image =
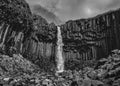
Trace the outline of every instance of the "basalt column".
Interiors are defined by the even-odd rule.
[[[55,65],[56,67],[55,63],[56,47],[57,44],[56,43],[57,39],[56,41],[57,37],[57,27],[53,24],[47,24],[44,19],[37,15],[35,15],[34,18],[34,22],[35,26],[34,26],[35,28],[30,37],[27,38],[24,43],[23,46],[22,52],[24,57],[30,60],[34,63],[38,65],[39,65],[40,68],[45,70],[46,71],[51,71],[55,69],[56,68]]]
[[[90,66],[94,65],[94,64],[96,61],[97,60],[104,57],[107,57],[111,51],[112,50],[116,49],[120,49],[120,13],[120,9],[106,13],[102,14],[92,18],[76,20],[73,21],[69,21],[62,25],[61,26],[61,31],[64,45],[63,48],[63,54],[65,57],[65,67],[69,69],[81,68],[82,67],[87,65]]]

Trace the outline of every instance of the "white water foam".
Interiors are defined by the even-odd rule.
[[[57,28],[58,33],[57,31],[57,40],[58,38],[57,43],[57,51],[56,55],[57,59],[57,73],[62,73],[64,70],[64,59],[62,54],[63,50],[63,43],[61,34],[61,30],[59,26]]]

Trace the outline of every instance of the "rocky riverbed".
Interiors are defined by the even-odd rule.
[[[5,55],[1,55],[0,58],[0,64],[1,62],[0,69],[0,85],[3,86],[119,86],[120,84],[120,77],[119,72],[120,74],[120,67],[119,69],[120,63],[120,50],[116,50],[112,51],[108,58],[104,58],[98,61],[98,65],[97,63],[94,68],[86,67],[80,70],[65,70],[64,72],[57,74],[56,75],[55,71],[51,72],[45,72],[42,70],[40,68],[29,61],[25,59],[20,55],[13,55],[13,57],[10,57]],[[12,60],[12,64],[11,62]]]

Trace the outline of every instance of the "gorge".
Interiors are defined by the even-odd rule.
[[[118,49],[120,48],[120,34],[119,36],[120,30],[119,31],[120,26],[120,9],[114,10],[97,16],[92,18],[85,19],[71,20],[66,22],[65,24],[59,25],[61,35],[60,39],[62,38],[62,40],[58,40],[57,39],[58,33],[59,31],[57,26],[53,23],[49,24],[46,20],[39,15],[33,14],[30,9],[28,4],[26,2],[22,1],[14,1],[12,2],[8,0],[2,0],[2,3],[0,3],[0,37],[0,52],[11,56],[16,53],[19,54],[23,55],[23,57],[27,59],[40,66],[41,69],[49,70],[54,70],[54,69],[58,63],[59,64],[58,71],[59,69],[62,71],[65,69],[78,69],[82,68],[86,66],[94,66],[94,65],[97,61],[98,60],[109,55],[111,50]],[[59,62],[56,60],[64,60],[63,62]],[[60,45],[59,47],[57,41],[59,41]],[[61,67],[64,63],[64,67],[61,68],[60,65]],[[58,56],[63,57],[58,59]],[[62,51],[62,53],[57,51]]]
[[[57,25],[53,23],[49,23],[41,16],[31,12],[28,3],[24,0],[1,0],[0,3],[0,86],[120,86],[120,33],[120,9],[113,10],[99,15],[91,18],[72,20],[70,20],[63,24]]]

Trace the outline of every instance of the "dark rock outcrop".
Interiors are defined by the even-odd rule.
[[[109,12],[104,14],[99,15],[93,18],[85,19],[83,19],[71,21],[66,22],[66,24],[62,25],[61,26],[62,33],[64,45],[64,52],[63,54],[66,60],[65,60],[68,67],[71,65],[72,65],[74,69],[75,66],[80,66],[81,62],[86,61],[88,66],[90,62],[94,63],[93,60],[96,60],[107,56],[111,50],[115,49],[119,49],[120,47],[120,27],[120,9],[117,9],[119,10]],[[73,64],[74,62],[74,66]]]
[[[55,59],[56,37],[57,30],[55,25],[51,23],[52,24],[48,24],[48,22],[43,18],[42,17],[31,13],[31,11],[27,3],[23,0],[2,0],[0,3],[0,52],[11,56],[14,54],[19,54],[19,53],[31,61],[39,65],[41,68],[46,67],[46,71],[47,70],[49,66],[54,65],[51,63],[55,63]]]
[[[56,41],[56,37],[57,29],[55,25],[53,24],[48,24],[46,20],[40,16],[36,15],[33,15],[34,30],[29,38],[27,38],[27,41],[26,39],[23,45],[23,51],[22,49],[23,56],[29,59],[35,63],[36,64],[37,64],[42,68],[46,69],[47,70],[52,68],[50,67],[55,65],[55,57]]]
[[[0,46],[1,52],[5,51],[6,54],[10,54],[11,53],[12,55],[14,50],[14,54],[15,53],[20,52],[18,53],[22,52],[22,44],[23,42],[30,33],[29,33],[32,28],[32,17],[31,17],[32,15],[29,7],[27,3],[23,0],[1,0],[0,3]]]

